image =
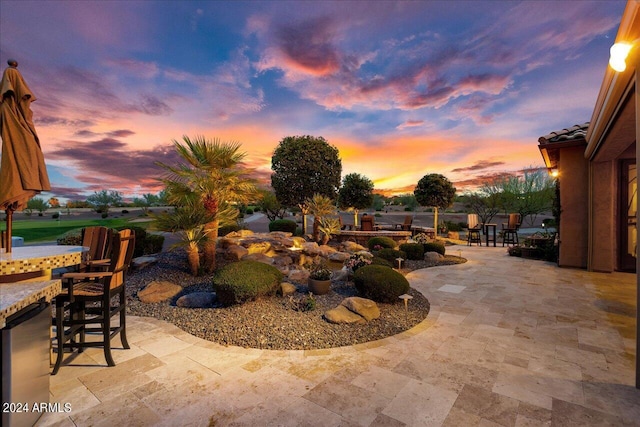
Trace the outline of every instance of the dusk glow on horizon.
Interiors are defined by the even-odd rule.
[[[52,186],[51,196],[81,201],[96,190],[119,190],[127,199],[162,190],[156,161],[172,164],[177,160],[171,141],[198,135],[241,143],[247,162],[261,183],[269,184],[272,152],[282,138],[294,135],[321,136],[339,149],[344,175],[355,171],[373,180],[376,190],[399,193],[412,192],[419,179],[427,173],[442,173],[462,192],[490,178],[544,165],[537,146],[538,137],[590,120],[626,1],[263,1],[4,1],[0,2],[0,65],[12,57],[37,99],[32,108]]]

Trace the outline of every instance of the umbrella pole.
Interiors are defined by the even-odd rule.
[[[5,236],[6,239],[5,242],[6,253],[11,253],[12,249],[12,225],[13,209],[10,208],[6,210],[7,219],[6,217],[7,226],[7,230]]]

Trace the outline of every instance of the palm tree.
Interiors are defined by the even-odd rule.
[[[154,228],[163,231],[177,233],[181,239],[179,242],[172,245],[171,249],[178,247],[185,247],[186,249],[189,265],[192,275],[197,276],[199,272],[200,264],[200,256],[199,252],[200,248],[208,239],[208,235],[203,226],[212,219],[201,205],[187,204],[188,205],[178,207],[171,213],[166,212],[154,216]]]
[[[189,203],[200,203],[211,219],[203,226],[208,238],[204,245],[204,268],[208,273],[216,269],[216,246],[219,227],[234,220],[238,210],[233,207],[232,203],[248,203],[257,191],[253,181],[246,176],[247,171],[240,165],[247,153],[239,152],[241,145],[237,142],[221,142],[217,139],[209,140],[199,135],[193,140],[183,135],[184,145],[174,139],[174,145],[183,162],[174,167],[161,163],[156,163],[167,170],[167,176],[162,180],[166,185],[169,203],[179,206],[183,206]]]

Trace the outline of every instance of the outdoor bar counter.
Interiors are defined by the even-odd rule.
[[[0,254],[0,283],[9,283],[22,281],[26,279],[30,279],[47,280],[51,279],[51,273],[52,269],[80,264],[83,256],[87,249],[81,246],[55,245],[48,245],[44,246],[26,246],[13,248],[12,253],[4,253]]]

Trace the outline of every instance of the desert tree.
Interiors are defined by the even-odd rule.
[[[370,207],[374,201],[374,197],[373,193],[374,185],[370,179],[357,173],[352,173],[344,176],[338,195],[338,206],[342,209],[354,210],[354,227],[358,227],[358,216],[359,210]]]
[[[444,176],[440,174],[429,174],[422,177],[417,184],[414,190],[414,194],[417,201],[420,205],[434,208],[434,228],[438,230],[438,208],[445,209],[451,206],[454,200],[456,189],[450,181]]]

